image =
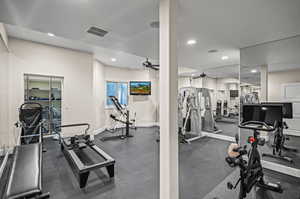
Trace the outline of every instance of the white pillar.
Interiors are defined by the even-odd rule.
[[[176,52],[177,48],[176,31],[176,18],[175,13],[177,0],[160,0],[160,199],[179,199],[178,172],[178,141],[177,118],[177,102],[178,82],[177,75],[178,70],[177,65],[177,56]]]
[[[268,65],[262,65],[260,68],[260,73],[261,77],[260,75],[261,85],[261,95],[260,93],[261,98],[260,101],[263,102],[267,102],[268,100]]]

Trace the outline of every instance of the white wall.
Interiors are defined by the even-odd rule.
[[[179,77],[178,80],[178,88],[187,87],[191,86],[201,88],[202,86],[202,80],[201,78],[197,79],[193,79],[191,82],[189,77]],[[206,88],[213,90],[217,89],[216,88],[216,80],[215,78],[211,78],[207,77],[209,78],[205,78],[203,87]]]
[[[0,42],[4,42],[4,47],[8,48],[8,39],[4,24],[2,23],[0,23]]]
[[[10,64],[9,66],[11,71],[10,76],[10,82],[11,84],[9,89],[10,93],[10,114],[11,112],[9,127],[10,125],[10,132],[13,132],[13,123],[18,120],[18,108],[24,99],[24,73],[59,76],[64,77],[62,103],[62,123],[65,124],[87,122],[93,124],[94,113],[93,100],[93,78],[92,55],[86,53],[37,43],[13,38],[9,38],[10,49],[11,51],[9,60]],[[67,135],[71,133],[71,129],[62,131]],[[13,143],[12,137],[9,142]]]
[[[78,123],[86,122],[92,125],[91,131],[108,127],[111,123],[109,116],[111,109],[105,108],[106,96],[106,81],[152,81],[152,92],[151,96],[129,96],[129,108],[132,112],[136,112],[137,120],[137,125],[145,125],[152,124],[158,120],[157,116],[159,96],[158,95],[158,73],[151,70],[141,70],[125,69],[103,65],[101,62],[95,60],[91,54],[53,46],[13,38],[9,38],[10,52],[0,53],[1,99],[0,103],[1,111],[1,120],[0,145],[4,144],[13,146],[15,143],[17,131],[13,124],[18,120],[18,107],[24,102],[24,73],[63,77],[62,108],[62,124]],[[74,133],[74,129],[65,129],[62,133],[66,136]]]
[[[5,146],[8,146],[9,143],[7,141],[9,140],[8,123],[8,117],[9,119],[8,110],[8,101],[9,103],[8,96],[8,84],[9,64],[9,58],[7,48],[2,40],[0,38],[0,149]]]
[[[159,98],[158,93],[159,93],[158,82],[158,72],[151,70],[143,70],[145,69],[138,70],[118,68],[116,67],[104,66],[104,78],[105,82],[108,81],[119,81],[123,82],[138,81],[151,81],[151,96],[135,96],[129,95],[128,107],[131,113],[136,113],[136,121],[137,125],[142,126],[148,125],[152,124],[157,121],[158,102]],[[112,110],[108,108],[105,108],[105,128],[110,127],[111,123],[111,120],[109,116]],[[104,97],[104,103],[104,105],[106,100]],[[105,87],[105,94],[106,92],[106,85]]]
[[[105,110],[105,100],[106,102],[105,95],[105,87],[106,89],[105,82],[105,65],[100,62],[94,59],[93,64],[93,68],[94,72],[93,76],[94,92],[94,100],[95,122],[94,120],[95,125],[95,129],[102,130],[105,128],[106,124],[105,125],[106,119],[106,114],[104,114]]]
[[[270,72],[268,78],[268,100],[271,101],[286,101],[283,99],[282,90],[282,86],[283,84],[292,83],[300,83],[300,69],[295,69],[297,70],[292,70],[277,72]],[[295,117],[292,119],[286,120],[288,124],[290,129],[294,129],[295,130],[300,131],[300,117]],[[294,105],[294,113],[300,111],[300,110],[295,110],[295,108],[299,108],[300,106],[300,99],[298,100],[294,100],[292,101]],[[300,132],[299,131],[299,136],[300,134]]]
[[[268,82],[268,97],[269,101],[281,101],[282,99],[281,92],[281,88],[282,84],[289,83],[293,83],[300,82],[300,69],[295,69],[297,70],[292,70],[277,72],[271,72],[269,73]]]
[[[203,87],[211,90],[210,94],[211,94],[212,105],[212,109],[215,110],[216,108],[216,104],[218,99],[222,100],[226,100],[230,103],[229,106],[232,106],[239,102],[239,100],[237,97],[234,101],[230,99],[229,90],[238,90],[239,80],[234,78],[212,78],[208,77],[206,78],[205,78]],[[202,87],[202,82],[201,78],[192,80],[192,82],[190,82],[190,78],[186,77],[180,77],[178,80],[178,86],[179,88],[192,86],[200,88]],[[221,92],[218,90],[221,90],[225,92]]]

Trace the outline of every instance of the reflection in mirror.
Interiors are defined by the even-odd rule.
[[[221,183],[223,179],[233,171],[224,160],[227,154],[227,148],[232,143],[239,142],[239,133],[238,129],[239,113],[239,65],[229,65],[227,66],[214,67],[206,69],[196,69],[192,71],[180,71],[179,78],[179,97],[178,102],[179,106],[178,111],[179,134],[181,143],[179,152],[180,168],[180,194],[181,198],[188,198],[191,194],[199,196],[199,198],[204,197],[208,194],[213,191],[212,186]],[[209,182],[205,181],[202,179],[210,179]]]
[[[271,118],[267,119],[268,111],[258,119],[254,115],[250,116],[249,111],[243,112],[249,104],[259,104],[267,110],[271,110],[275,107],[279,107],[281,111],[272,113],[269,117],[276,118],[276,123],[272,123],[272,128],[275,128],[270,132],[260,131],[260,138],[264,139],[265,143],[259,147],[262,157],[264,168],[278,172],[278,176],[266,172],[266,176],[269,176],[281,183],[286,185],[287,189],[285,189],[286,194],[290,194],[294,191],[293,187],[298,185],[290,181],[293,177],[300,177],[300,114],[299,104],[300,98],[300,36],[297,36],[289,38],[241,49],[241,66],[240,70],[241,92],[241,120],[245,121],[246,117],[252,117],[253,120],[270,121]],[[253,134],[250,130],[241,129],[241,139],[245,145],[247,137]],[[295,192],[296,195],[300,193]]]

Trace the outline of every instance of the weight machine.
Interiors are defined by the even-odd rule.
[[[178,101],[178,119],[179,133],[181,142],[188,143],[192,141],[197,140],[203,137],[202,132],[218,133],[222,132],[216,126],[213,118],[210,93],[208,89],[204,88],[184,87],[179,90]]]

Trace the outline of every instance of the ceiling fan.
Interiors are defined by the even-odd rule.
[[[157,71],[158,69],[159,71],[159,65],[158,64],[156,65],[152,64],[149,60],[150,59],[146,58],[146,61],[142,63],[144,67],[152,69]]]
[[[202,73],[201,74],[196,76],[192,76],[192,80],[193,79],[205,78],[207,76],[204,72]]]

